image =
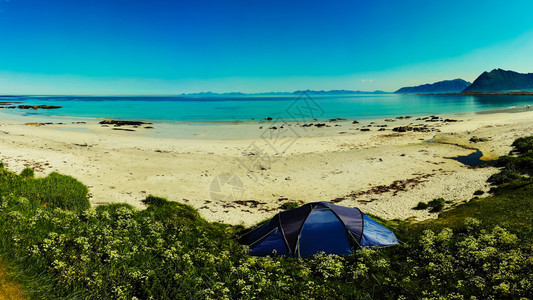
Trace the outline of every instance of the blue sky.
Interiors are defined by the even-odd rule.
[[[234,91],[253,92],[315,89],[394,90],[402,86],[460,77],[472,81],[483,71],[498,68],[510,69],[522,72],[533,72],[533,20],[530,16],[533,6],[531,0],[495,1],[394,1],[376,0],[372,1],[228,0],[165,1],[99,0],[83,1],[65,0],[0,0],[0,94],[170,94],[205,91],[223,92]]]

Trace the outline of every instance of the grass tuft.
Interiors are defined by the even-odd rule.
[[[433,213],[442,211],[445,206],[445,204],[451,202],[441,198],[436,198],[427,203],[425,202],[420,202],[412,209],[419,210],[424,210],[429,208],[429,212]]]
[[[533,136],[528,136],[530,137],[525,137],[519,138],[513,142],[512,147],[514,148],[512,152],[520,154],[529,154],[533,152]]]
[[[283,203],[280,207],[280,209],[287,210],[293,209],[297,208],[301,206],[301,204],[297,202],[285,202],[287,203]]]
[[[428,204],[425,202],[418,202],[417,206],[412,209],[419,210],[424,210],[428,208]]]
[[[34,178],[15,174],[5,169],[0,169],[0,196],[19,195],[39,203],[43,206],[62,209],[80,211],[90,208],[90,203],[87,198],[88,190],[86,186],[72,177],[53,172],[44,178]]]
[[[23,169],[21,173],[20,174],[21,177],[32,178],[34,177],[34,170],[28,167],[24,169]]]
[[[160,207],[164,205],[169,203],[169,201],[168,200],[164,198],[158,197],[151,195],[150,195],[145,199],[141,201],[146,205],[151,206],[156,206]]]
[[[474,193],[474,195],[479,196],[479,195],[483,195],[485,192],[481,190],[476,190]]]
[[[434,199],[429,202],[428,203],[428,207],[430,208],[429,212],[436,213],[434,212],[439,212],[443,210],[445,206],[446,202],[446,200],[442,198],[437,198],[435,199]]]

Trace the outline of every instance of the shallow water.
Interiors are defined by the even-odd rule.
[[[3,109],[4,113],[23,115],[29,117],[44,116],[66,116],[96,118],[115,118],[131,120],[217,122],[263,120],[268,117],[279,118],[288,121],[311,121],[315,118],[321,120],[332,118],[363,119],[411,115],[415,116],[450,113],[471,112],[502,109],[510,107],[522,107],[533,103],[533,96],[485,95],[481,96],[447,95],[407,95],[387,94],[310,96],[304,95],[264,96],[219,96],[201,97],[197,96],[139,97],[37,96],[0,96],[0,101],[19,101],[25,104],[34,105],[42,104],[63,106],[63,108],[50,110],[41,109],[37,110]]]
[[[482,165],[491,164],[495,162],[493,161],[485,161],[480,159],[483,155],[481,151],[477,148],[476,151],[469,155],[465,156],[450,157],[450,159],[453,159],[465,165],[473,167]]]

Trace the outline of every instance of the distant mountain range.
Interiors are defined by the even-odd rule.
[[[356,90],[358,91],[348,90],[332,90],[326,91],[322,90],[318,91],[310,90],[298,90],[292,93],[293,94],[300,94],[304,92],[305,92],[312,95],[340,95],[361,94],[388,94],[388,92],[380,91],[382,90],[370,91],[362,91]]]
[[[425,84],[417,86],[400,88],[399,90],[395,91],[395,93],[455,93],[462,92],[466,88],[471,85],[471,83],[462,79],[456,79],[452,80],[448,80],[436,82],[432,84]]]
[[[466,81],[462,79],[449,80],[437,82],[432,84],[427,84],[411,87],[404,87],[393,93],[418,93],[422,94],[427,93],[506,93],[518,93],[522,92],[527,94],[533,92],[533,73],[521,73],[499,69],[495,69],[489,72],[484,72],[472,83]]]
[[[400,94],[404,93],[408,94],[413,93],[421,94],[440,93],[512,93],[522,92],[526,94],[533,93],[533,73],[526,74],[499,69],[495,69],[489,72],[484,72],[472,83],[462,79],[446,80],[433,83],[409,87],[403,87],[394,92]],[[373,91],[345,90],[307,90],[299,90],[292,92],[278,92],[246,93],[238,92],[222,93],[204,92],[198,93],[180,94],[184,96],[213,97],[219,96],[234,97],[243,96],[269,96],[298,95],[304,93],[311,95],[347,95],[370,94],[390,94],[380,90]]]
[[[493,92],[515,92],[520,91],[522,92],[533,91],[533,73],[529,73],[525,74],[512,71],[508,71],[500,69],[495,69],[489,72],[484,72],[469,86],[462,91],[463,93],[480,92],[488,93]]]
[[[298,95],[304,93],[304,92],[310,95],[342,95],[365,94],[388,94],[390,93],[378,90],[374,91],[365,91],[341,90],[331,90],[327,91],[321,90],[318,91],[314,90],[298,90],[293,92],[275,92],[253,93],[232,92],[226,93],[218,93],[208,92],[181,94],[183,96],[203,96],[208,97],[213,96],[248,96],[252,95],[263,96],[288,95]]]

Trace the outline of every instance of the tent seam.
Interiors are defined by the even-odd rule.
[[[283,238],[286,246],[288,250],[289,254],[291,254],[291,256],[294,256],[287,239],[281,221],[281,213],[279,213],[278,216],[278,227],[280,228],[282,235]]]
[[[328,205],[333,213],[339,220],[343,225],[347,233],[351,236],[352,236],[353,240],[356,242],[359,247],[361,247],[360,242],[358,242],[346,225],[342,219],[329,205],[331,203],[328,203]],[[362,238],[364,228],[365,227],[361,228],[361,236]],[[358,208],[354,208],[356,209],[360,211]],[[356,250],[355,248],[354,252]],[[363,221],[364,223],[364,219]],[[364,224],[363,222],[363,226]]]
[[[258,239],[252,243],[246,246],[252,247],[251,246],[259,242],[260,241],[261,241],[269,235],[278,228],[276,228],[276,227],[274,228],[266,234]]]
[[[356,209],[360,212],[361,216],[362,223],[361,234],[360,238],[358,243],[360,248],[362,248],[361,244],[364,233],[364,228],[365,224],[364,213],[358,208]]]
[[[298,250],[298,257],[301,258],[299,249],[300,235],[304,225],[307,220],[309,216],[313,211],[314,210],[311,204],[313,204],[312,203],[308,204],[311,210],[309,212],[302,223],[302,224],[298,231],[297,237],[297,241],[295,247],[295,253],[297,248]]]

